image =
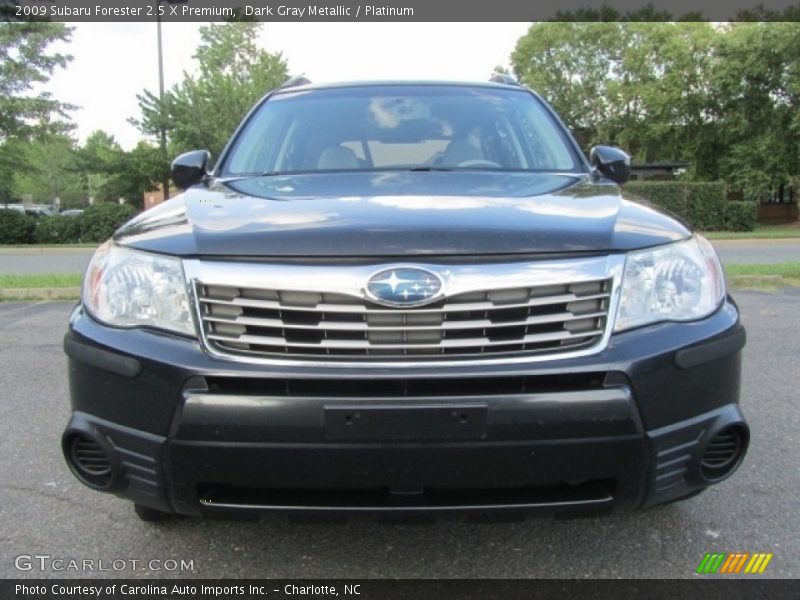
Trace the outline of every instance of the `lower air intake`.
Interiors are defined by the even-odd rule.
[[[708,481],[717,481],[729,475],[739,464],[747,445],[747,433],[741,426],[733,425],[725,428],[714,435],[708,443],[701,459],[701,467],[703,475]]]
[[[99,443],[87,436],[80,434],[75,434],[67,440],[66,448],[68,455],[69,462],[77,476],[91,487],[102,489],[110,487],[112,479],[112,467],[108,456]]]

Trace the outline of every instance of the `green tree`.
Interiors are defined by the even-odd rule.
[[[711,51],[717,37],[716,29],[706,23],[654,23],[636,22],[625,25],[626,38],[617,76],[612,81],[612,90],[624,107],[623,113],[616,123],[616,138],[622,146],[629,147],[636,157],[644,161],[688,159],[696,155],[696,141],[702,137],[706,122],[704,111],[707,95],[707,83],[711,67]]]
[[[198,64],[198,71],[194,76],[184,72],[183,80],[165,93],[163,103],[152,92],[145,90],[138,97],[141,113],[140,119],[132,121],[146,134],[156,138],[163,126],[167,131],[171,153],[176,154],[193,149],[207,149],[217,156],[241,119],[259,98],[285,81],[288,76],[288,66],[280,53],[272,54],[258,47],[256,40],[263,24],[248,22],[208,24],[200,29],[201,43],[194,56]]]
[[[715,30],[710,24],[657,22],[655,14],[653,22],[566,22],[534,24],[518,42],[512,57],[513,70],[519,79],[542,94],[564,118],[585,146],[601,143],[612,143],[624,146],[637,160],[672,159],[685,157],[691,136],[686,134],[702,127],[708,65]]]
[[[115,184],[119,174],[116,169],[123,151],[112,135],[100,130],[96,130],[87,138],[82,147],[75,150],[77,168],[81,174],[83,186],[86,196],[100,201],[109,200],[115,200],[119,197]]]
[[[0,23],[0,142],[12,137],[25,139],[35,134],[64,132],[71,126],[63,120],[68,118],[68,111],[73,107],[57,100],[45,91],[32,92],[35,86],[47,82],[57,68],[66,66],[72,57],[66,54],[48,51],[49,46],[56,41],[68,41],[72,30],[62,23],[40,22],[29,22],[9,23]]]
[[[46,82],[57,68],[63,67],[72,59],[69,55],[48,50],[51,44],[58,41],[68,41],[72,30],[61,23],[33,22],[18,23],[0,22],[0,201],[8,202],[12,197],[14,174],[25,170],[27,166],[22,159],[24,152],[23,142],[31,138],[66,132],[72,127],[67,120],[71,105],[58,101],[45,91],[34,91],[36,87]]]
[[[19,170],[23,170],[25,166],[21,159],[24,149],[24,143],[15,138],[10,138],[0,144],[0,203],[5,202],[10,202],[13,198],[13,186],[14,174]]]
[[[32,140],[18,147],[20,162],[27,166],[14,172],[12,187],[13,195],[17,197],[30,196],[34,202],[50,204],[57,197],[61,199],[63,207],[78,206],[82,204],[85,196],[83,179],[77,166],[73,140],[66,135],[60,134]]]
[[[120,198],[137,207],[142,207],[144,192],[154,189],[154,183],[168,176],[159,148],[142,140],[131,151],[125,152],[111,135],[98,129],[90,135],[82,146],[75,151],[77,169],[80,172],[86,196],[92,196],[97,202],[110,201],[115,202]]]
[[[618,144],[630,152],[636,161],[687,160],[692,166],[687,176],[697,179],[722,179],[749,197],[763,198],[780,185],[800,180],[800,26],[793,11],[757,13],[773,22],[739,22],[715,26],[702,22],[691,22],[692,14],[683,22],[662,22],[656,14],[649,22],[631,21],[585,22],[585,16],[574,21],[534,24],[518,42],[511,59],[516,77],[541,93],[562,114],[585,148],[598,143]],[[588,15],[596,19],[620,19],[620,14],[602,10]]]
[[[519,39],[511,58],[513,71],[519,80],[541,94],[551,103],[565,121],[584,142],[593,143],[597,140],[601,129],[611,120],[611,112],[617,110],[608,88],[614,63],[622,52],[622,26],[618,23],[595,23],[550,22],[533,24],[525,35]]]
[[[169,176],[169,165],[164,163],[160,148],[141,140],[132,150],[118,155],[113,167],[115,175],[115,198],[123,197],[136,208],[143,208],[143,193],[154,189],[155,183]]]
[[[705,137],[708,147],[698,149],[698,155],[707,155],[713,151],[718,160],[704,165],[701,176],[722,178],[748,196],[759,199],[766,197],[780,184],[787,184],[800,175],[800,22],[747,22],[728,25],[715,50],[709,85],[710,92],[707,111],[714,126],[714,135]]]

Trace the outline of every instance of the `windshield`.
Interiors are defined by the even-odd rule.
[[[224,164],[222,174],[226,176],[344,171],[471,169],[512,171],[575,171],[578,167],[562,127],[554,121],[539,101],[527,91],[477,87],[422,85],[352,87],[279,93],[269,98],[250,119],[238,137]]]

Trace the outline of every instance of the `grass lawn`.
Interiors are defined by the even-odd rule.
[[[50,288],[81,287],[82,278],[82,274],[24,274],[20,275],[12,274],[0,274],[0,289],[13,288]]]
[[[788,278],[800,278],[800,262],[794,261],[770,264],[730,264],[725,266],[724,269],[729,276],[778,276]]]
[[[724,266],[730,288],[735,290],[740,289],[745,289],[767,291],[776,291],[788,287],[800,287],[800,262],[785,262],[770,264],[729,264]]]
[[[711,240],[760,239],[779,239],[800,238],[800,227],[794,226],[758,226],[753,232],[730,232],[726,231],[704,232],[700,232],[706,237]]]

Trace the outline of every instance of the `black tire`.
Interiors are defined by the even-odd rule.
[[[135,512],[139,519],[145,522],[164,522],[172,519],[174,515],[150,507],[135,503],[134,508]]]

